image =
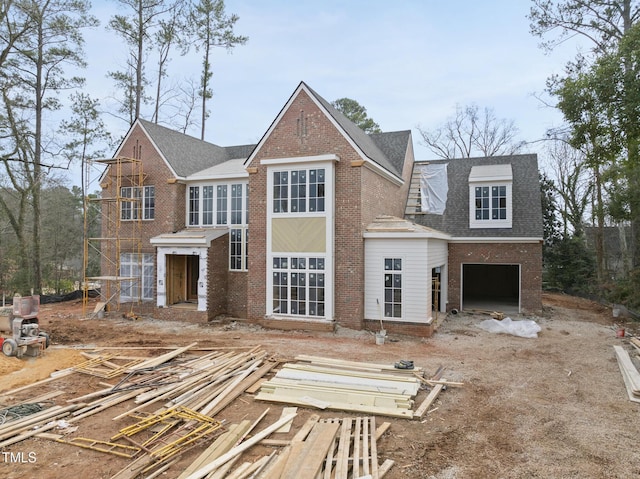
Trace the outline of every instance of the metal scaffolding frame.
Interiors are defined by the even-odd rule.
[[[102,177],[102,194],[97,199],[88,196],[88,186],[91,182],[89,161],[87,162],[85,175],[84,220],[83,288],[83,315],[87,315],[90,285],[100,283],[100,301],[93,314],[97,314],[101,310],[120,310],[123,286],[131,286],[133,282],[140,281],[141,276],[121,276],[121,253],[137,253],[138,270],[142,276],[142,241],[141,234],[144,211],[143,197],[144,177],[142,160],[133,158],[119,157],[94,161],[107,166],[107,171]],[[92,215],[100,219],[101,235],[97,237],[89,237],[89,220]],[[101,272],[99,276],[88,275],[90,256],[98,254]],[[127,302],[140,303],[142,298],[142,287],[139,283],[137,300]],[[122,213],[125,206],[132,219],[122,219]],[[123,196],[123,187],[131,187],[131,196]]]

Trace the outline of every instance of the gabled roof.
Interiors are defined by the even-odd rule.
[[[543,226],[539,177],[537,155],[533,154],[520,155],[438,160],[426,162],[415,162],[414,172],[426,163],[432,164],[447,163],[448,191],[445,211],[443,215],[429,214],[405,215],[410,219],[422,225],[442,231],[456,238],[490,237],[521,238],[543,238]],[[469,228],[470,205],[469,198],[469,179],[473,166],[511,165],[512,175],[512,228]],[[500,167],[495,171],[501,171]]]
[[[196,138],[170,129],[143,119],[137,121],[147,134],[177,177],[182,178],[223,163],[229,160],[247,157],[255,145],[249,145],[226,147],[222,147]]]
[[[396,175],[402,177],[402,166],[410,135],[410,131],[383,133],[369,135],[355,124],[307,85],[302,82],[310,93],[320,102],[327,112],[342,128],[345,132],[369,159]],[[394,156],[394,162],[385,153],[389,153]],[[401,155],[401,163],[397,160]],[[384,147],[387,151],[383,152]]]
[[[258,151],[287,109],[301,91],[305,91],[319,107],[332,121],[340,131],[351,143],[364,159],[373,163],[387,172],[398,180],[402,181],[402,172],[407,150],[410,145],[411,134],[410,130],[369,135],[361,129],[302,81],[274,120],[269,128],[258,144],[254,152]],[[245,163],[246,167],[252,159],[250,156]]]

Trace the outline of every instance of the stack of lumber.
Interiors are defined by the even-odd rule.
[[[263,383],[255,399],[264,401],[277,402],[324,409],[339,410],[395,417],[413,418],[414,399],[420,388],[420,380],[413,375],[417,370],[405,370],[397,369],[392,365],[364,363],[306,356],[297,356],[298,363],[285,363],[272,379]]]
[[[258,479],[358,479],[366,477],[381,479],[394,464],[390,459],[378,465],[377,441],[389,426],[388,422],[376,428],[375,417],[363,417],[320,420],[319,416],[312,415],[282,450],[259,458],[252,462],[244,462],[232,470],[231,467],[245,450],[265,438],[295,416],[295,412],[285,416],[247,441],[242,440],[246,435],[246,426],[239,425],[231,427],[228,436],[222,436],[205,451],[180,475],[178,479],[224,478],[243,479],[249,478]],[[241,439],[234,447],[228,447],[236,437]]]
[[[634,402],[640,402],[640,374],[633,363],[628,352],[621,346],[616,345],[614,348],[618,362],[628,394],[630,400]]]

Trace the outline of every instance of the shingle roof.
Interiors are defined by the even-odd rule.
[[[246,158],[256,145],[249,145],[222,147],[170,129],[148,121],[140,119],[140,123],[175,172],[180,177],[185,177],[232,159]]]
[[[448,183],[448,194],[444,215],[426,214],[406,215],[410,219],[419,224],[445,232],[454,237],[516,237],[543,238],[543,226],[537,154],[508,156],[453,159],[428,161],[429,164],[447,163]],[[513,173],[512,194],[512,228],[486,228],[478,229],[469,227],[469,175],[473,166],[486,165],[492,164],[511,164]],[[420,168],[421,163],[415,163],[414,169]]]
[[[306,87],[315,97],[345,132],[362,151],[368,158],[398,177],[402,177],[402,169],[407,148],[409,143],[410,131],[406,131],[375,134],[369,135],[355,124],[307,85],[303,83]]]

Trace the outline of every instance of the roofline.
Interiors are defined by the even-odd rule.
[[[317,98],[316,95],[303,80],[298,86],[287,101],[271,124],[254,149],[244,163],[245,168],[249,165],[266,140],[293,101],[303,89],[316,105],[326,116],[363,160],[368,167],[377,173],[386,172],[384,176],[390,179],[392,178],[400,184],[404,184],[404,180],[380,165],[367,156],[352,138],[327,110]]]
[[[435,239],[449,241],[451,237],[445,233],[440,232],[416,231],[366,231],[362,234],[364,238],[376,238],[381,239],[385,238],[404,239]]]
[[[472,244],[485,243],[539,243],[543,242],[543,237],[452,237],[449,241],[451,243],[474,243]]]

